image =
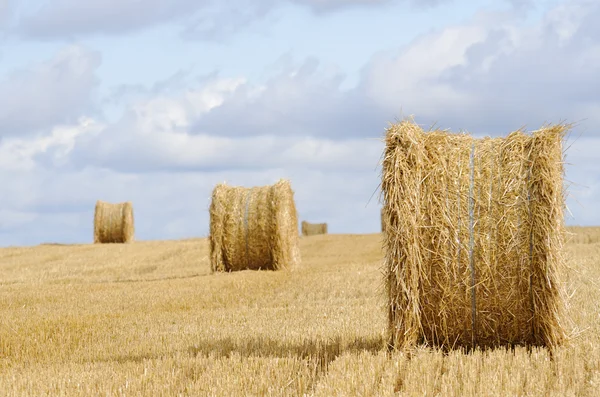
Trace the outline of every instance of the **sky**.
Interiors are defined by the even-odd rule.
[[[483,0],[229,0],[0,0],[0,246],[19,246],[46,243],[87,243],[93,241],[93,213],[96,200],[133,202],[137,240],[173,239],[208,236],[210,195],[216,183],[249,186],[272,184],[282,177],[291,180],[300,220],[328,223],[330,233],[374,233],[380,231],[379,188],[384,133],[390,124],[411,115],[424,129],[432,125],[477,136],[503,136],[522,127],[532,131],[548,123],[575,123],[565,142],[567,205],[567,225],[600,225],[600,23],[600,2],[593,0]]]

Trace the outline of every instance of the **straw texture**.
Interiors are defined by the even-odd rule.
[[[304,221],[302,221],[301,226],[302,235],[305,236],[317,235],[322,234],[327,234],[328,232],[328,228],[327,223],[311,223]]]
[[[95,207],[94,222],[94,243],[128,243],[134,241],[134,223],[133,208],[131,202],[126,202],[114,204],[98,200]]]
[[[211,271],[225,272],[249,269],[277,270],[297,265],[300,261],[298,226],[297,214],[292,190],[289,181],[281,180],[272,185],[249,188],[219,184],[213,190],[210,208],[210,247]]]
[[[453,134],[439,130],[425,132],[411,120],[405,120],[387,129],[382,176],[386,286],[388,297],[388,334],[390,347],[404,349],[420,343],[445,349],[529,345],[554,347],[564,339],[561,318],[563,311],[561,286],[558,279],[564,235],[563,214],[564,203],[563,184],[562,142],[568,125],[549,126],[527,135],[522,131],[513,132],[505,138],[476,139],[466,134]]]

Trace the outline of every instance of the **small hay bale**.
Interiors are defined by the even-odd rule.
[[[128,243],[133,241],[134,237],[134,223],[133,208],[131,202],[126,202],[114,204],[98,200],[95,207],[94,222],[94,243]]]
[[[448,349],[458,347],[466,349],[521,345],[555,347],[566,337],[560,321],[564,312],[562,286],[559,282],[559,270],[564,263],[562,252],[564,227],[563,162],[562,141],[569,125],[547,126],[528,135],[519,130],[503,138],[474,138],[467,134],[455,134],[438,130],[425,132],[411,120],[405,120],[387,129],[382,171],[382,191],[386,232],[384,238],[386,285],[388,300],[388,335],[390,348],[409,349],[418,343]]]
[[[225,272],[249,269],[277,270],[294,266],[300,263],[299,239],[297,214],[292,190],[289,181],[281,180],[272,185],[249,188],[219,184],[213,190],[210,208],[210,234],[209,238],[211,265],[212,272]]]
[[[317,235],[322,234],[327,234],[328,232],[328,227],[327,223],[311,223],[304,221],[302,221],[301,226],[302,235],[305,236]]]

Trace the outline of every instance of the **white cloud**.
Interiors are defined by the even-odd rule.
[[[79,137],[85,134],[98,134],[104,126],[90,118],[83,117],[74,125],[59,125],[53,128],[49,134],[36,137],[27,137],[23,138],[9,137],[3,140],[0,144],[0,170],[13,171],[33,171],[37,164],[36,157],[52,150],[52,161],[54,165],[61,165],[66,161],[75,144],[75,140]]]

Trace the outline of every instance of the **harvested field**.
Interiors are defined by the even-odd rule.
[[[577,330],[572,340],[557,349],[553,364],[544,349],[534,348],[530,355],[524,347],[511,352],[500,349],[471,355],[418,348],[410,361],[400,352],[387,357],[384,338],[387,323],[386,302],[381,271],[382,262],[381,235],[328,235],[302,239],[300,245],[304,264],[293,272],[246,271],[210,274],[208,239],[177,241],[139,241],[129,244],[54,246],[0,249],[0,393],[9,396],[54,395],[64,396],[117,395],[346,396],[393,396],[395,387],[405,396],[439,395],[448,396],[509,396],[519,395],[594,396],[600,384],[600,243],[566,245],[567,265],[565,276],[572,295],[568,306]]]
[[[567,235],[566,240],[571,243],[578,244],[583,244],[600,243],[600,227],[592,227],[572,226],[567,228]]]

